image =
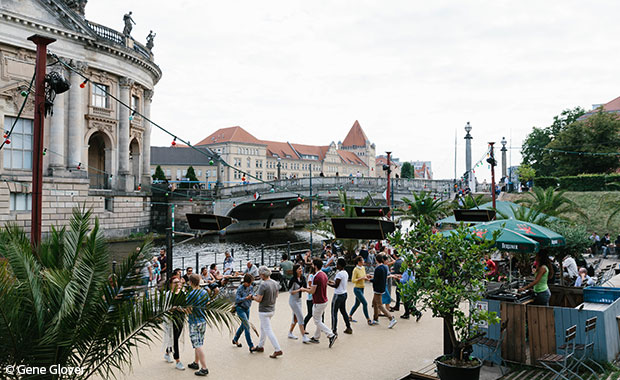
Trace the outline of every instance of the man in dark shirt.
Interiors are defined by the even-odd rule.
[[[161,247],[160,252],[160,256],[158,257],[159,267],[160,265],[161,277],[163,283],[167,280],[166,276],[167,266],[166,260],[167,261],[166,253],[166,249]]]
[[[368,256],[369,254],[366,245],[362,245],[361,250],[360,248],[359,254],[364,260],[365,263],[369,262],[368,261]]]
[[[378,317],[380,312],[387,316],[390,320],[388,328],[392,328],[397,322],[393,315],[391,315],[382,303],[382,296],[386,289],[387,279],[389,272],[388,267],[384,264],[385,260],[385,256],[381,253],[377,258],[377,264],[372,281],[373,285],[373,298],[372,302],[374,314],[372,324],[374,325],[378,324]]]
[[[395,260],[395,261],[392,266],[392,271],[391,273],[397,277],[400,277],[403,273],[401,269],[403,263],[403,259],[399,257],[397,252],[395,250],[392,256]],[[390,308],[390,311],[399,311],[400,307],[401,300],[400,291],[399,287],[397,286],[395,291],[396,297],[396,301],[395,306]]]
[[[184,276],[183,274],[183,279],[184,279],[186,284],[189,284],[190,280],[189,279],[193,272],[193,268],[192,267],[188,267],[186,270],[186,274]]]

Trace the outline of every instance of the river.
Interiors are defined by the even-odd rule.
[[[281,254],[287,252],[287,244],[291,242],[291,251],[305,250],[309,248],[310,232],[299,229],[289,229],[281,230],[241,233],[228,235],[224,237],[217,235],[210,235],[181,244],[178,244],[187,237],[176,237],[173,249],[173,268],[196,267],[196,253],[198,253],[199,262],[198,267],[207,266],[213,263],[222,264],[225,251],[228,250],[232,252],[235,260],[235,270],[243,266],[249,258],[259,265],[261,261],[261,245],[265,245],[264,254],[264,261],[266,265],[274,264],[279,261]],[[117,242],[109,244],[110,260],[120,262],[141,243],[136,241],[130,242]],[[159,240],[154,242],[151,251],[153,255],[158,255],[159,249],[165,247],[165,241]],[[313,233],[313,246],[315,250],[320,247],[323,238]]]

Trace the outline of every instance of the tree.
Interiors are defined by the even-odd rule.
[[[528,182],[534,179],[536,175],[536,170],[529,165],[527,164],[521,164],[517,170],[517,173],[521,182],[524,183]]]
[[[413,167],[410,162],[405,162],[402,164],[401,171],[401,178],[415,178]]]
[[[166,177],[164,172],[160,165],[157,165],[155,172],[152,177],[154,179],[152,180],[161,181],[166,181]]]
[[[521,206],[517,208],[511,207],[514,216],[510,216],[498,210],[496,210],[498,217],[497,219],[508,219],[513,218],[517,220],[528,222],[543,226],[547,226],[549,222],[550,216],[541,212],[540,211]]]
[[[521,204],[533,210],[555,217],[563,217],[569,214],[576,214],[587,219],[586,214],[571,200],[565,196],[566,190],[556,191],[551,187],[544,189],[538,187],[534,187],[532,192],[526,192],[527,197],[516,201],[516,203]]]
[[[405,204],[405,209],[402,210],[403,218],[416,222],[424,222],[428,224],[433,224],[434,222],[447,214],[449,207],[448,202],[433,196],[429,193],[423,191],[419,194],[413,192],[413,200],[403,196],[402,200]]]
[[[592,245],[592,241],[589,239],[589,235],[584,224],[573,224],[562,221],[555,221],[548,224],[548,228],[564,237],[566,241],[566,246],[555,248],[551,248],[552,251],[557,251],[555,256],[562,256],[569,254],[576,258],[580,258],[585,251]]]
[[[477,207],[489,201],[490,200],[488,196],[484,194],[479,194],[474,196],[473,194],[469,194],[462,196],[458,196],[451,204],[452,209],[472,209]]]
[[[182,182],[180,186],[182,188],[191,188],[196,185],[197,185],[198,179],[192,166],[189,166],[186,172],[185,178],[187,178],[187,181]]]
[[[549,158],[549,151],[545,149],[560,133],[579,118],[585,114],[585,110],[579,106],[572,109],[565,109],[561,114],[554,117],[554,121],[549,127],[543,128],[538,128],[534,127],[532,132],[528,135],[523,143],[521,154],[522,154],[523,163],[532,166],[536,171],[539,176],[551,176],[556,171],[553,163]]]
[[[184,294],[174,295],[161,291],[153,291],[148,298],[133,290],[140,282],[139,272],[150,255],[140,254],[148,251],[148,244],[143,244],[140,251],[132,251],[117,268],[115,276],[111,273],[108,250],[97,219],[91,229],[90,222],[91,212],[75,209],[68,228],[52,229],[50,236],[35,250],[31,249],[30,239],[22,229],[11,224],[0,231],[0,315],[0,368],[18,365],[49,368],[54,365],[62,367],[84,368],[84,373],[71,376],[59,376],[54,378],[86,379],[96,374],[102,378],[110,378],[113,372],[123,369],[131,365],[136,345],[149,342],[161,328],[162,322],[167,319],[178,320],[180,314],[174,309],[187,307]],[[230,312],[230,303],[222,298],[210,300],[203,310],[209,325],[232,327],[233,316]],[[7,378],[22,378],[16,375]]]
[[[566,176],[591,173],[606,173],[614,171],[620,167],[620,158],[617,154],[620,146],[620,120],[616,114],[606,113],[600,107],[597,112],[582,120],[573,123],[561,131],[553,141],[548,144],[548,149],[553,149],[544,160],[554,166],[553,174],[557,176]]]
[[[483,321],[496,324],[499,320],[496,314],[481,310],[474,306],[476,302],[480,301],[485,291],[485,264],[484,255],[490,252],[499,232],[495,232],[493,241],[484,241],[471,239],[471,234],[462,222],[452,235],[434,234],[429,224],[421,222],[408,232],[404,234],[397,230],[388,240],[403,256],[403,269],[410,269],[415,275],[415,281],[410,281],[405,284],[399,284],[401,295],[407,302],[413,302],[423,309],[430,309],[434,317],[440,317],[444,319],[453,348],[452,358],[460,365],[470,361],[465,352],[475,339],[483,334],[479,332],[477,324]],[[471,305],[468,313],[459,307],[463,304]]]

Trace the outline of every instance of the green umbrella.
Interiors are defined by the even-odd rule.
[[[505,219],[503,220],[498,220],[485,223],[485,228],[492,230],[509,230],[520,234],[541,243],[541,247],[557,247],[566,245],[565,238],[559,234],[547,228],[533,223],[512,219]]]
[[[503,228],[500,235],[497,237],[495,247],[502,251],[515,252],[534,253],[538,251],[540,247],[540,243],[514,231],[504,228]],[[490,222],[486,223],[482,223],[468,228],[472,236],[484,240],[489,240],[493,239],[493,232],[499,229],[497,226],[492,225],[488,227],[489,224],[494,222]],[[454,233],[454,230],[443,231],[442,234],[447,235]]]

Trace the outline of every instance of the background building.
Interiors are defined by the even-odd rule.
[[[0,5],[0,125],[6,134],[15,126],[9,138],[11,143],[3,147],[0,156],[0,221],[16,221],[28,230],[30,225],[33,118],[34,114],[33,94],[29,96],[23,113],[17,118],[24,97],[20,94],[27,89],[34,72],[35,45],[26,39],[31,35],[42,34],[57,39],[48,47],[77,72],[68,69],[48,56],[48,72],[57,71],[71,83],[70,90],[55,97],[53,114],[45,118],[43,200],[43,232],[48,231],[51,225],[65,223],[75,206],[91,207],[108,235],[126,234],[132,231],[148,229],[149,223],[149,200],[144,192],[150,182],[150,124],[138,114],[149,116],[154,87],[161,77],[161,69],[154,63],[151,51],[128,35],[84,19],[85,0],[1,0]],[[110,93],[139,113],[133,115],[105,92]],[[86,83],[80,73],[90,79]]]
[[[412,161],[410,162],[413,167],[414,173],[414,178],[419,179],[433,179],[432,165],[430,161]]]
[[[359,123],[356,120],[343,142],[320,146],[265,140],[260,140],[239,126],[219,129],[194,146],[208,148],[219,155],[230,167],[220,165],[220,182],[225,186],[243,183],[243,178],[250,183],[260,180],[270,181],[279,179],[308,177],[311,169],[313,177],[321,176],[376,176],[375,157],[375,145],[369,141]],[[174,171],[179,169],[165,154],[160,161],[150,163],[153,171],[158,163],[166,173],[171,172],[171,179],[175,178]],[[202,176],[201,180],[212,181]]]

